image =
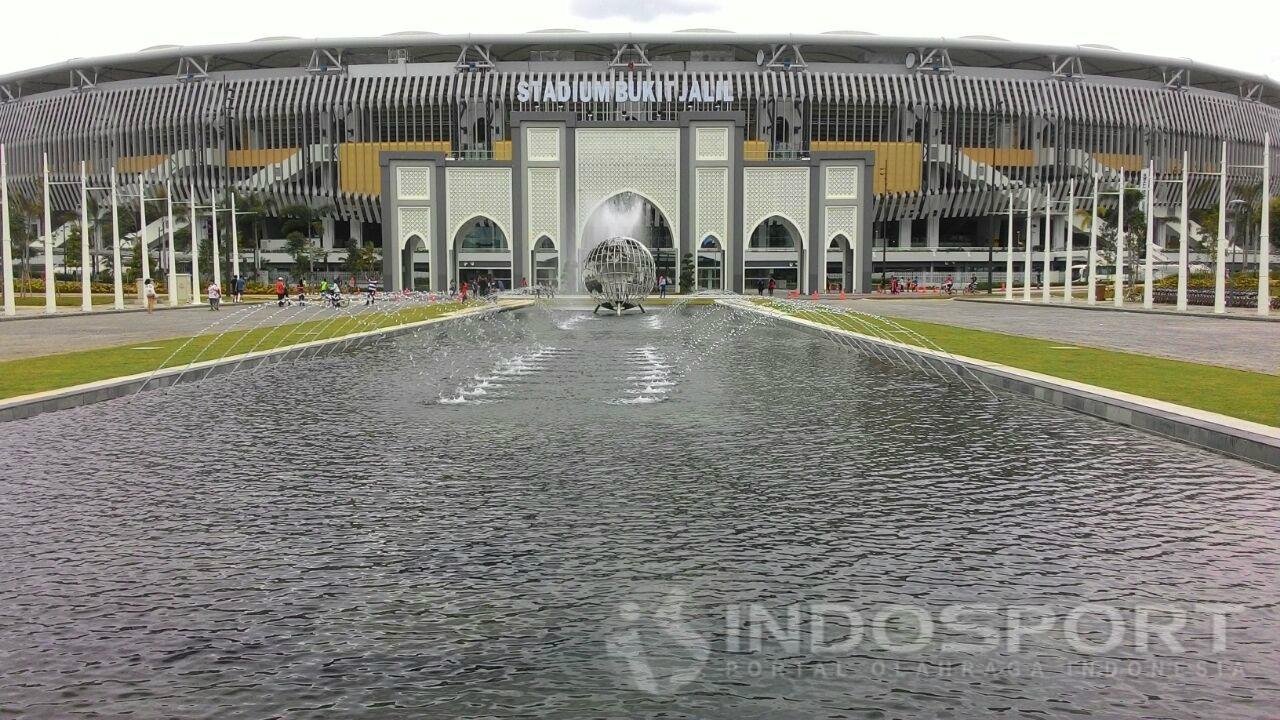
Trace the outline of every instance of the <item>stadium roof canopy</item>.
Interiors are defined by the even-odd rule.
[[[562,50],[573,53],[563,59],[613,61],[620,46],[640,45],[651,62],[690,60],[690,51],[719,49],[721,62],[729,59],[722,51],[732,50],[732,61],[755,62],[758,51],[786,45],[799,45],[806,63],[854,63],[901,64],[906,54],[945,50],[956,68],[998,68],[1051,72],[1065,61],[1089,75],[1161,82],[1180,76],[1192,87],[1245,96],[1280,106],[1280,83],[1270,77],[1199,63],[1187,58],[1171,58],[1125,52],[1103,45],[1056,46],[1018,43],[988,36],[953,38],[889,37],[855,31],[836,31],[819,34],[736,34],[710,28],[667,33],[590,33],[568,29],[554,29],[523,34],[481,34],[445,35],[422,31],[399,32],[377,37],[314,38],[272,37],[241,43],[194,46],[158,45],[132,53],[80,59],[0,75],[0,87],[14,95],[30,95],[73,86],[78,72],[98,83],[178,75],[193,59],[206,73],[306,67],[318,50],[340,58],[343,65],[386,64],[392,51],[410,63],[456,62],[466,48],[483,48],[493,63],[523,63],[547,58],[532,51]]]

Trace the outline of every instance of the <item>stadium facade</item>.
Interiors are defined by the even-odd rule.
[[[1157,254],[1176,242],[1182,189],[1158,181],[1189,175],[1188,206],[1215,208],[1224,140],[1232,185],[1258,184],[1265,135],[1280,139],[1280,85],[1268,78],[1178,59],[1136,55],[1101,46],[1047,47],[989,38],[895,38],[848,32],[807,35],[744,35],[705,30],[659,34],[597,34],[557,30],[526,34],[449,36],[415,31],[374,38],[269,38],[241,44],[197,47],[161,46],[126,55],[86,59],[0,76],[0,142],[6,146],[11,190],[36,199],[42,193],[43,159],[48,156],[55,210],[77,210],[82,161],[93,198],[101,203],[113,168],[123,195],[173,193],[179,207],[226,208],[229,194],[322,209],[320,268],[334,270],[351,245],[379,244],[387,286],[442,287],[482,272],[507,282],[572,282],[578,259],[623,209],[639,206],[643,238],[673,280],[690,261],[698,286],[741,291],[772,275],[785,287],[866,290],[877,272],[923,275],[1004,273],[1006,232],[1013,225],[1016,273],[1022,273],[1028,236],[1039,268],[1048,236],[1054,273],[1082,263],[1085,243],[1067,237],[1088,232],[1092,185],[1100,178],[1103,208],[1115,204],[1119,187],[1153,189]],[[265,273],[289,261],[270,224],[263,246],[238,250],[243,261]],[[147,243],[169,263],[190,262],[184,252],[165,257],[162,227],[147,228]],[[1045,205],[1060,209],[1042,228]]]

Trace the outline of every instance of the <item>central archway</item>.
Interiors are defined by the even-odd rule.
[[[534,286],[544,286],[553,290],[557,289],[559,285],[559,252],[553,241],[544,234],[534,244],[531,250],[531,263]]]
[[[701,242],[695,257],[696,265],[696,286],[700,290],[724,291],[724,265],[725,253],[723,247],[718,238],[712,235],[708,235]]]
[[[674,242],[671,226],[665,215],[655,204],[639,193],[623,191],[608,198],[593,210],[586,221],[579,246],[579,268],[586,255],[597,243],[609,237],[621,235],[635,238],[649,249],[655,260],[656,277],[665,275],[673,289],[680,283],[678,274],[680,261]],[[574,277],[574,285],[578,288],[579,280]]]
[[[429,249],[421,236],[416,233],[408,237],[402,250],[401,263],[402,276],[401,281],[401,287],[407,290],[430,290],[430,256]]]
[[[462,225],[454,240],[454,257],[451,280],[459,286],[464,282],[473,284],[478,280],[491,278],[495,282],[501,282],[503,287],[510,288],[512,277],[512,249],[507,237],[498,224],[488,217],[476,216]]]
[[[755,289],[762,281],[766,286],[772,278],[780,291],[798,290],[805,291],[804,252],[801,233],[791,221],[779,215],[774,215],[766,218],[753,229],[744,252],[744,281],[746,290]]]

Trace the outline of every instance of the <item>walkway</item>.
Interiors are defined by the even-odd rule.
[[[318,304],[280,309],[273,302],[264,307],[257,305],[224,305],[221,311],[214,313],[205,306],[159,311],[151,315],[141,312],[79,314],[74,317],[45,318],[0,322],[0,361],[103,347],[118,346],[209,332],[221,332],[233,323],[240,322],[240,327],[270,326],[331,316],[333,311]]]
[[[868,313],[1039,338],[1270,373],[1280,373],[1280,323],[1258,322],[1156,314],[1090,311],[1080,309],[942,300],[851,299],[846,301],[824,300],[825,304],[850,307]]]

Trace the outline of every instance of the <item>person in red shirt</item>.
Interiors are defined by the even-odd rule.
[[[286,303],[287,289],[283,277],[279,277],[275,284],[275,289],[278,301],[278,306],[283,307]]]

